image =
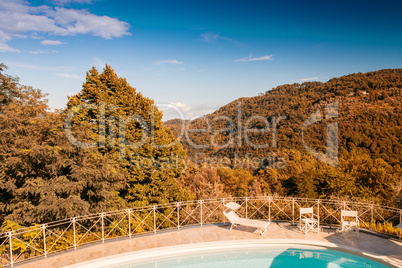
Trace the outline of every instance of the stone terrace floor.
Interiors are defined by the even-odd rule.
[[[100,243],[84,246],[61,253],[52,254],[47,257],[24,263],[14,266],[27,268],[60,267],[76,264],[86,261],[95,260],[99,258],[112,256],[118,254],[126,253],[155,248],[170,246],[174,246],[197,243],[244,240],[262,240],[268,243],[289,243],[327,245],[331,244],[339,247],[340,249],[371,253],[376,255],[380,255],[380,259],[397,267],[402,267],[402,241],[398,241],[379,237],[365,232],[360,232],[359,238],[351,234],[343,235],[336,233],[336,228],[325,228],[319,234],[311,232],[306,235],[300,233],[297,226],[290,223],[278,223],[272,222],[264,236],[260,236],[258,231],[253,228],[244,227],[240,226],[231,230],[229,225],[210,225],[186,227],[176,230],[159,231],[155,234],[151,234],[134,236],[130,239],[126,238],[111,240]]]

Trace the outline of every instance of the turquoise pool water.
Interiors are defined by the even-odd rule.
[[[359,268],[363,267],[367,268],[372,267],[377,267],[381,268],[387,266],[365,258],[350,254],[326,249],[300,249],[296,248],[276,249],[257,249],[247,248],[245,249],[217,250],[213,252],[206,252],[177,255],[178,251],[172,255],[159,258],[154,258],[146,260],[139,260],[117,264],[107,267],[134,268],[223,268],[263,268],[293,267],[297,268],[302,267],[314,268],[318,267],[335,268],[342,267]]]

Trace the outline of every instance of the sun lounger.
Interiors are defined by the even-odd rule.
[[[229,203],[224,206],[227,208],[223,213],[230,222],[231,224],[231,229],[239,225],[257,228],[261,231],[260,232],[261,236],[264,235],[270,222],[265,221],[261,220],[248,219],[239,217],[236,213],[235,210],[236,210],[241,207],[241,206],[236,203],[232,202]]]

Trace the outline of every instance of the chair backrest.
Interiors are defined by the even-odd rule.
[[[308,207],[310,208],[300,208],[300,215],[307,214],[313,214],[313,207]]]
[[[234,202],[230,202],[226,204],[225,203],[225,207],[233,210],[236,210],[242,206]]]
[[[358,211],[342,210],[341,211],[341,217],[353,217],[357,218],[358,214]]]
[[[239,219],[239,216],[232,210],[227,210],[222,213],[228,218],[228,220],[232,223],[238,219]]]

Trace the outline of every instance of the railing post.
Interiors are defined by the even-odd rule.
[[[154,226],[154,232],[156,235],[156,206],[153,206],[153,212]]]
[[[14,263],[13,259],[12,244],[12,232],[9,232],[8,235],[9,239],[9,243],[10,259],[10,264],[12,268]]]
[[[399,228],[399,239],[401,239],[402,235],[402,228]],[[400,223],[402,223],[402,209],[399,210],[400,214]]]
[[[225,202],[225,198],[222,198],[222,204],[224,208]],[[225,217],[223,217],[225,222],[226,224],[226,221]],[[218,204],[218,206],[219,206],[219,205]],[[222,214],[221,213],[221,215],[222,215]]]
[[[343,201],[343,210],[346,210],[346,201]]]
[[[246,206],[246,218],[248,218],[248,197],[244,198],[247,200],[245,200]]]
[[[176,206],[177,204],[177,228],[180,229],[180,202],[177,202]]]
[[[370,226],[370,230],[373,231],[374,217],[374,204],[371,204],[371,219],[370,223],[371,222]]]
[[[295,201],[293,197],[292,200],[292,225],[294,225],[294,221],[295,211]]]
[[[73,229],[74,243],[74,249],[76,249],[76,220],[75,216],[72,220],[73,224]]]
[[[268,197],[269,201],[269,220],[271,223],[271,196]]]
[[[200,217],[201,223],[201,228],[203,225],[203,200],[200,200],[200,213],[201,213]]]
[[[130,239],[132,235],[131,230],[131,209],[129,209],[127,210],[128,216],[128,227],[129,237]]]
[[[101,225],[102,231],[101,229],[102,233],[102,242],[103,244],[105,239],[104,234],[104,213],[101,213]]]
[[[320,199],[317,199],[317,210],[318,224],[320,224]],[[319,229],[318,227],[318,231],[319,233]]]
[[[44,223],[41,227],[43,231],[43,235],[44,251],[44,256],[47,257],[46,241],[46,233],[45,229],[46,231],[46,226]]]

